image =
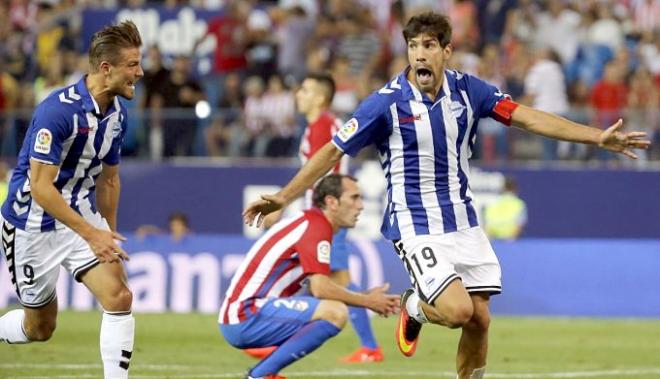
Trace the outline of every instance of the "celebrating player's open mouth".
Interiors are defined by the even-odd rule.
[[[415,68],[415,75],[417,82],[420,86],[420,87],[424,87],[433,86],[435,80],[432,70],[424,66],[419,66]]]

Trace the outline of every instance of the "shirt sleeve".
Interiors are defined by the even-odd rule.
[[[363,148],[371,144],[382,140],[391,134],[392,128],[391,117],[389,113],[389,105],[394,101],[387,101],[390,99],[389,95],[374,93],[368,97],[359,105],[352,118],[347,121],[337,132],[333,138],[333,142],[339,149],[353,157]]]
[[[319,274],[330,275],[330,261],[332,233],[329,227],[316,222],[312,219],[307,229],[296,245],[302,267],[305,274]]]
[[[73,115],[70,122],[60,108],[48,103],[42,103],[36,110],[32,123],[29,130],[29,157],[43,163],[57,165],[61,165],[63,143],[72,134],[72,123],[76,115]]]
[[[119,116],[119,127],[117,128],[108,124],[108,127],[113,127],[112,134],[112,144],[107,154],[103,157],[102,162],[108,165],[112,166],[116,165],[120,163],[121,152],[121,148],[123,143],[127,128],[127,113],[125,108],[122,108],[121,112]]]
[[[475,118],[493,117],[493,110],[498,102],[504,99],[510,99],[510,96],[502,93],[497,87],[479,78],[470,75],[466,75],[467,77],[470,97],[473,103],[473,107],[476,113]]]

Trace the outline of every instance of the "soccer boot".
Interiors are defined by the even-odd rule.
[[[396,339],[398,347],[404,356],[411,357],[415,353],[422,324],[409,315],[406,308],[406,304],[409,297],[414,293],[414,289],[408,289],[401,295],[400,313],[396,329]]]
[[[243,349],[243,352],[252,357],[260,360],[263,359],[272,353],[277,347],[278,346],[270,346],[272,347],[254,348],[249,348]]]
[[[275,374],[270,374],[263,376],[256,377],[250,376],[249,372],[247,375],[246,373],[245,379],[286,379],[286,377]]]
[[[348,356],[342,358],[341,361],[343,363],[364,363],[379,362],[383,361],[384,357],[381,348],[379,347],[372,349],[365,347],[361,347]]]

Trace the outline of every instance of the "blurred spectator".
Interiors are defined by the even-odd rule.
[[[350,64],[347,58],[339,57],[334,61],[331,72],[336,84],[336,91],[331,106],[331,110],[336,113],[342,115],[351,113],[357,106],[359,100],[356,95],[357,87],[357,78],[353,76],[350,70]]]
[[[217,156],[228,155],[235,131],[241,129],[242,115],[242,110],[244,101],[239,74],[233,73],[226,76],[224,91],[218,105],[218,111],[211,124],[205,131],[205,141],[207,154],[211,156]]]
[[[314,18],[308,15],[304,8],[298,5],[281,10],[276,8],[271,11],[271,15],[276,22],[277,26],[275,31],[278,45],[278,55],[277,62],[279,71],[283,76],[291,75],[300,81],[305,72],[305,65],[307,50],[307,43],[314,30]]]
[[[479,35],[479,31],[477,23],[477,10],[473,1],[469,0],[456,0],[448,15],[450,18],[453,30],[452,31],[452,43],[455,49],[460,49],[475,50]]]
[[[232,142],[229,149],[229,156],[241,156],[264,157],[270,140],[270,133],[265,122],[267,115],[266,111],[263,105],[263,100],[265,89],[263,80],[258,76],[250,76],[244,83],[245,100],[244,109],[244,124],[242,128],[232,129]]]
[[[569,108],[564,77],[558,55],[549,49],[541,49],[536,53],[535,60],[525,79],[525,96],[521,101],[528,104],[537,109],[562,116],[566,118]],[[557,155],[557,140],[546,138],[542,138],[543,148],[543,160],[549,160],[556,159]]]
[[[211,104],[217,104],[225,77],[228,73],[245,70],[247,63],[245,55],[245,49],[247,41],[247,33],[246,22],[250,8],[250,3],[236,0],[228,0],[226,6],[220,14],[208,22],[206,34],[194,43],[193,51],[197,50],[198,46],[211,36],[215,39],[215,44],[212,73],[209,78],[205,81],[208,98]]]
[[[260,75],[264,80],[277,73],[277,44],[275,39],[270,31],[272,27],[272,23],[266,11],[258,9],[254,9],[250,14],[247,21],[247,38],[246,47],[247,75]]]
[[[205,96],[200,83],[191,76],[191,66],[189,57],[180,55],[174,58],[173,67],[169,75],[159,88],[159,92],[153,94],[152,104],[154,113],[162,126],[163,140],[163,157],[182,156],[188,156],[192,154],[192,148],[197,129],[197,119],[194,109],[198,101],[203,100]]]
[[[640,67],[635,72],[631,78],[629,91],[627,96],[626,129],[644,131],[651,137],[660,126],[660,113],[659,109],[660,103],[660,95],[658,89],[649,71],[645,67]],[[641,160],[647,160],[647,151],[640,150],[638,154]]]
[[[295,122],[295,102],[293,93],[284,86],[283,78],[279,75],[274,75],[269,78],[267,89],[262,99],[262,105],[265,116],[264,121],[266,126],[271,135],[266,151],[266,155],[270,157],[282,157],[291,156],[293,152],[295,136],[297,130],[297,126]]]
[[[581,17],[579,13],[570,9],[564,0],[548,0],[546,3],[546,10],[536,15],[536,47],[552,49],[559,55],[562,63],[566,63],[574,61],[581,38],[579,31],[581,23]]]
[[[144,76],[139,83],[144,89],[144,94],[139,105],[139,109],[145,110],[143,122],[148,131],[149,149],[152,159],[161,159],[163,148],[163,139],[162,120],[155,113],[154,109],[158,109],[161,104],[154,102],[154,98],[160,93],[163,86],[169,79],[171,72],[163,64],[163,57],[157,45],[152,45],[147,49],[147,53],[143,63]]]
[[[153,97],[160,92],[162,86],[168,79],[170,75],[170,70],[163,65],[163,58],[160,50],[157,45],[154,44],[147,49],[146,56],[142,63],[144,75],[140,82],[145,91],[144,95],[141,100],[141,107],[146,109],[152,106]]]
[[[595,112],[594,125],[602,129],[605,129],[613,124],[620,118],[622,118],[625,105],[627,104],[628,90],[625,81],[625,74],[624,67],[614,62],[606,64],[604,77],[598,82],[594,86],[591,91],[590,98],[590,103]],[[605,151],[599,152],[598,158],[606,159],[612,155]]]
[[[498,160],[506,159],[508,156],[508,148],[506,127],[499,122],[491,118],[486,118],[479,121],[479,135],[481,151],[481,159],[488,163]],[[484,47],[482,54],[480,58],[476,75],[499,88],[504,88],[504,77],[502,76],[498,49],[496,45],[490,44]]]
[[[481,32],[481,46],[491,43],[498,44],[503,34],[510,12],[516,8],[516,0],[475,0],[475,4],[478,11],[478,22]]]
[[[2,141],[7,121],[9,117],[8,113],[14,111],[17,106],[19,94],[19,84],[5,69],[3,62],[0,59],[0,141]]]
[[[632,0],[630,1],[632,9],[634,30],[640,33],[652,33],[660,24],[660,2],[657,0]]]
[[[518,196],[517,182],[512,177],[507,177],[505,180],[503,191],[496,201],[486,206],[485,211],[485,226],[487,234],[492,238],[497,239],[514,240],[518,238],[521,234],[527,221],[527,211],[525,202]]]
[[[181,242],[192,233],[190,227],[188,216],[182,212],[173,212],[168,218],[167,223],[168,223],[166,231],[155,225],[148,224],[139,226],[135,232],[137,239],[143,239],[147,238],[150,236],[168,234],[172,242],[177,243]]]
[[[171,214],[168,220],[169,232],[171,239],[175,242],[179,242],[188,236],[191,232],[188,217],[185,213],[181,212],[176,212]]]
[[[379,62],[381,48],[380,41],[376,35],[370,30],[366,28],[368,22],[353,14],[344,16],[339,22],[339,27],[343,34],[340,38],[338,49],[338,55],[347,59],[349,64],[350,72],[352,76],[369,75]]]
[[[589,98],[590,94],[589,89],[584,81],[577,81],[570,86],[567,92],[570,106],[569,111],[565,118],[581,124],[587,125],[591,124],[592,116],[589,105]],[[560,159],[577,159],[582,160],[586,158],[587,152],[587,146],[583,144],[572,143],[565,141],[559,141],[557,152]]]
[[[64,87],[66,84],[64,76],[63,58],[61,53],[57,52],[52,54],[47,65],[41,70],[42,75],[36,78],[34,85],[34,92],[37,104],[41,102],[54,90]]]
[[[592,44],[608,46],[614,52],[624,45],[624,34],[622,26],[614,17],[612,13],[612,7],[609,1],[594,2],[593,5],[595,8],[596,20],[592,23],[587,32],[587,42]]]

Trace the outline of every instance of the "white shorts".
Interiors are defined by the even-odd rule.
[[[454,279],[461,279],[468,292],[485,292],[491,294],[497,294],[501,292],[501,269],[497,258],[483,230],[479,226],[442,235],[421,235],[402,241],[394,241],[395,248],[399,257],[403,262],[410,276],[411,282],[418,292],[421,299],[430,304],[435,300]]]
[[[61,265],[79,281],[82,274],[98,264],[98,260],[85,240],[68,227],[46,232],[28,232],[16,228],[8,222],[0,218],[2,225],[2,252],[6,259],[10,274],[11,280],[21,305],[28,308],[40,308],[50,303],[56,297],[56,287]],[[102,218],[102,225],[95,225],[100,228],[109,229],[107,222]]]

